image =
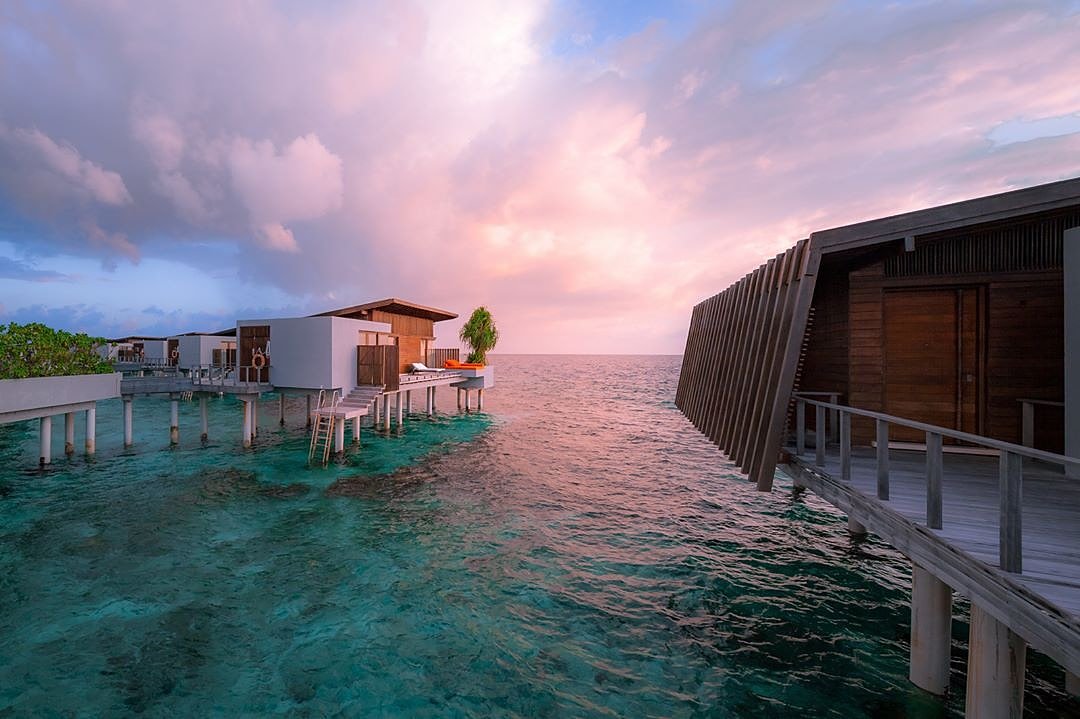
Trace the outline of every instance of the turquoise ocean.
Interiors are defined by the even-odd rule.
[[[43,473],[36,468],[37,424],[0,426],[0,717],[257,717],[962,717],[968,607],[957,601],[951,696],[942,702],[910,686],[907,676],[910,565],[876,538],[850,539],[843,515],[780,476],[773,494],[757,493],[672,404],[681,358],[670,356],[494,356],[499,385],[485,395],[485,412],[458,414],[452,389],[440,390],[436,418],[415,415],[388,436],[364,427],[361,445],[327,468],[308,468],[302,398],[287,398],[287,424],[279,428],[275,395],[261,403],[260,434],[252,451],[240,448],[240,404],[227,397],[210,401],[210,440],[200,443],[197,403],[182,403],[180,446],[168,444],[168,402],[159,398],[136,399],[136,446],[123,450],[119,400],[98,407],[98,455],[59,458]],[[1058,717],[1080,712],[1064,692],[1061,668],[1031,652],[1025,716]],[[54,421],[54,449],[63,448],[62,421]]]

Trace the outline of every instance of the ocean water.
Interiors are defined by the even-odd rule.
[[[36,470],[36,422],[0,427],[0,717],[44,716],[547,717],[908,717],[962,716],[967,608],[958,601],[952,696],[942,703],[906,682],[909,566],[880,541],[848,538],[843,516],[812,495],[794,495],[783,477],[772,494],[757,493],[673,407],[679,357],[495,357],[499,386],[486,394],[484,413],[457,414],[452,390],[440,390],[438,418],[415,417],[388,437],[364,428],[362,445],[328,468],[307,468],[302,401],[289,400],[287,427],[277,427],[275,401],[264,401],[256,449],[239,448],[240,406],[228,398],[211,401],[211,441],[199,442],[197,404],[181,404],[181,445],[168,447],[168,405],[164,399],[136,399],[136,448],[122,450],[119,401],[98,408],[98,456],[57,460],[45,473]],[[1062,670],[1033,652],[1029,656],[1027,716],[1075,716],[1079,706],[1062,692]],[[54,448],[63,448],[62,421],[54,421]]]

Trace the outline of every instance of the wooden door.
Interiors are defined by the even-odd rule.
[[[979,433],[981,429],[981,383],[983,359],[981,323],[982,303],[980,289],[969,287],[887,291],[884,295],[884,405],[886,413],[900,417],[967,432]],[[895,441],[925,442],[925,433],[893,426],[890,435]]]
[[[179,343],[178,339],[169,339],[167,342],[167,347],[166,364],[173,366],[177,366],[179,362],[178,356],[179,352],[178,347]]]
[[[239,328],[239,354],[236,360],[241,381],[255,381],[270,382],[270,368],[267,363],[260,371],[253,366],[255,349],[260,350],[265,357],[270,337],[270,328],[267,324],[258,326],[243,326]]]

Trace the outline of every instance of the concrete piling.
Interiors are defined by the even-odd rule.
[[[990,719],[1009,719],[1022,717],[1023,712],[1024,681],[1026,666],[1026,642],[1005,625],[976,604],[972,603],[971,607],[968,672],[966,693],[965,716],[969,718]]]
[[[123,399],[123,413],[124,435],[124,447],[129,449],[133,444],[133,396],[125,396]]]
[[[174,445],[179,443],[178,408],[178,396],[175,394],[170,394],[170,444]]]
[[[911,613],[910,680],[917,686],[933,694],[942,695],[946,693],[949,683],[952,606],[952,589],[931,573],[913,563]]]
[[[201,426],[201,435],[200,439],[204,442],[208,440],[208,398],[205,394],[201,394],[199,398]]]
[[[75,416],[74,412],[68,412],[64,414],[65,420],[65,442],[64,449],[65,455],[70,456],[74,453]]]
[[[51,463],[51,446],[52,416],[47,416],[39,418],[39,435],[40,439],[39,462],[40,468]]]
[[[85,453],[88,455],[94,455],[96,451],[96,405],[85,410]]]

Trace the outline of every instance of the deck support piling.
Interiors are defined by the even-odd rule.
[[[847,525],[848,531],[851,536],[864,536],[868,533],[865,526],[853,517],[849,515]]]
[[[396,426],[400,429],[403,423],[404,401],[403,393],[399,391],[396,395],[395,405],[396,413]]]
[[[70,456],[74,453],[75,416],[74,412],[67,412],[65,415],[65,443],[64,447],[65,455]]]
[[[389,431],[391,424],[391,407],[389,395],[384,394],[382,399],[383,419],[383,427],[385,431]]]
[[[909,678],[919,688],[936,695],[944,695],[949,687],[952,605],[952,591],[950,587],[928,571],[913,563],[912,576],[910,665]]]
[[[309,430],[312,425],[312,396],[310,393],[306,395],[306,426]]]
[[[85,410],[85,454],[89,456],[96,454],[96,403]]]
[[[483,412],[483,389],[477,389],[477,410]]]
[[[465,402],[465,411],[470,413],[471,409],[471,404],[470,391],[467,389],[464,390]]]
[[[462,410],[462,391],[459,387],[457,390],[457,408],[459,412]]]
[[[412,393],[410,389],[405,392],[406,406],[406,416],[412,412]]]
[[[242,444],[244,448],[249,448],[252,446],[253,424],[253,401],[249,398],[241,398],[243,407],[242,428]]]
[[[39,466],[43,467],[51,462],[51,446],[52,416],[48,416],[39,418],[40,451],[39,452]]]
[[[251,435],[253,439],[258,437],[258,395],[253,395],[251,402]]]
[[[1023,698],[1026,661],[1026,644],[1022,638],[976,604],[972,602],[971,609],[968,669],[965,712],[967,718],[992,719],[1020,718],[1023,712]]]
[[[429,418],[433,415],[434,411],[434,401],[435,387],[431,387],[426,389],[426,412]]]
[[[362,417],[358,416],[353,419],[352,423],[353,435],[353,444],[360,444],[361,438],[361,418]]]
[[[178,408],[178,395],[172,392],[169,396],[170,402],[170,444],[174,445],[179,443]]]
[[[123,397],[123,414],[124,436],[124,448],[130,448],[133,444],[133,398],[131,395]]]
[[[335,418],[334,427],[335,436],[334,439],[334,452],[339,455],[344,452],[345,438],[344,430],[345,428],[345,420],[342,418]]]
[[[204,393],[199,395],[199,399],[201,424],[201,433],[200,440],[204,442],[208,440],[208,396]]]
[[[279,396],[279,426],[285,426],[285,396],[282,392]]]

